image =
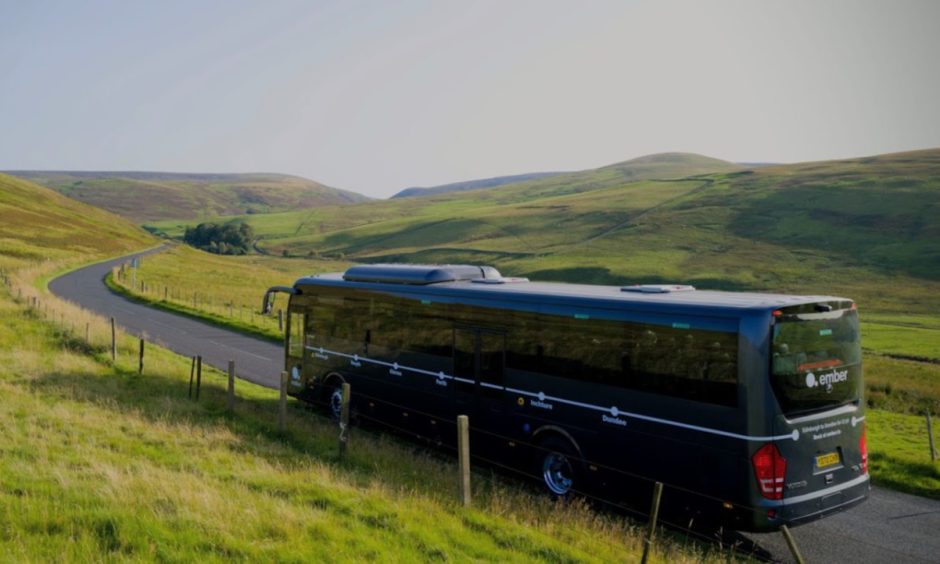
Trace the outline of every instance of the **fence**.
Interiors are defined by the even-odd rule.
[[[260,329],[283,333],[284,327],[283,310],[278,310],[276,317],[267,316],[257,313],[261,298],[259,294],[257,303],[238,303],[233,299],[220,299],[214,294],[203,291],[175,287],[146,280],[139,273],[139,269],[126,264],[112,268],[112,279],[114,283],[133,295],[154,302],[171,306],[176,310],[190,311],[233,322],[250,325]]]

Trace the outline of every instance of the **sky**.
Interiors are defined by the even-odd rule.
[[[275,172],[298,175],[374,197],[387,197],[404,188],[527,172],[588,169],[658,152],[686,151],[738,162],[794,162],[859,156],[940,146],[940,3],[932,1],[586,1],[241,1],[93,1],[0,0],[0,170],[27,169],[205,172]]]

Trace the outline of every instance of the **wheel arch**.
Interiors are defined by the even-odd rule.
[[[581,447],[572,435],[564,429],[555,425],[544,425],[535,431],[532,436],[536,444],[545,440],[551,437],[557,437],[569,443],[577,453],[579,458],[584,459]]]

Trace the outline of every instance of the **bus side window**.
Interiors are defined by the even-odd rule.
[[[504,386],[505,335],[496,333],[480,332],[480,375],[481,381],[500,386]]]
[[[304,344],[304,316],[301,312],[292,311],[290,314],[290,332],[288,336],[288,355],[291,357],[300,358],[303,356]]]

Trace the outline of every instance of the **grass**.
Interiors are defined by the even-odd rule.
[[[867,415],[868,440],[870,451],[870,470],[874,484],[917,495],[940,499],[940,460],[932,462],[930,458],[925,418],[921,416],[906,415],[877,410],[870,410]],[[934,422],[935,441],[940,449],[940,433],[937,428],[938,423],[935,417]]]
[[[180,244],[162,253],[142,258],[136,271],[130,267],[114,273],[108,280],[108,284],[117,291],[161,308],[196,317],[270,339],[281,340],[277,316],[260,316],[261,301],[265,290],[272,286],[289,284],[299,277],[319,272],[344,270],[350,263],[332,260],[296,260],[254,255],[234,257],[215,255]],[[286,303],[282,302],[277,307],[286,309]]]

